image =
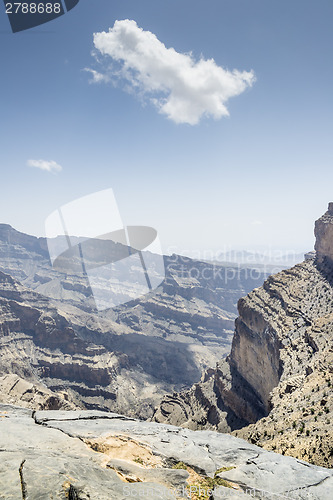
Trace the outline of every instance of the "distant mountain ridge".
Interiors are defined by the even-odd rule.
[[[219,253],[213,262],[220,263],[238,264],[251,266],[262,265],[289,267],[303,261],[305,252],[283,252],[279,250],[271,250],[264,252],[255,251],[251,252],[246,250],[229,250],[224,252]]]

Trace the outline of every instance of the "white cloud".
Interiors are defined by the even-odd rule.
[[[84,68],[84,71],[88,72],[92,74],[92,77],[89,83],[102,83],[102,82],[106,83],[110,81],[110,77],[106,74],[101,73],[93,69],[88,68]]]
[[[176,123],[197,124],[203,116],[210,116],[216,119],[229,115],[226,105],[229,98],[239,95],[255,82],[255,76],[253,71],[227,70],[217,65],[213,59],[201,59],[196,61],[192,54],[179,53],[173,48],[168,48],[152,33],[139,28],[134,20],[128,20],[115,21],[113,28],[109,28],[109,32],[95,33],[93,38],[95,49],[105,56],[109,56],[121,66],[117,71],[108,68],[101,73],[89,70],[93,75],[93,81],[98,82],[110,77],[110,73],[126,80],[131,90],[142,95],[149,95],[152,103],[157,107],[160,112]]]
[[[34,167],[49,172],[54,173],[62,171],[62,167],[54,161],[38,160],[33,160],[31,159],[27,161],[27,165],[30,167]]]

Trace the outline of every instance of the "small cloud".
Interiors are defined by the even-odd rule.
[[[252,225],[257,226],[261,225],[264,223],[260,220],[253,220],[251,223]]]
[[[62,166],[58,164],[54,161],[40,160],[33,160],[31,159],[27,161],[27,165],[30,167],[34,167],[49,172],[54,173],[62,171]]]
[[[103,72],[97,72],[87,68],[93,75],[92,82],[97,83],[110,80],[112,75],[124,83],[124,89],[142,97],[146,96],[162,115],[163,114],[176,123],[186,123],[192,125],[198,124],[204,116],[212,117],[218,119],[229,114],[226,104],[231,97],[238,96],[254,83],[256,79],[253,71],[228,70],[218,66],[214,60],[201,58],[196,61],[191,53],[181,53],[172,48],[168,48],[152,33],[139,28],[134,20],[125,20],[115,21],[114,26],[107,32],[94,33],[93,39],[95,49],[93,54],[97,63],[102,64],[106,61],[107,65],[103,68]],[[117,68],[109,66],[109,60],[104,58],[111,58]],[[101,61],[98,55],[104,56]]]
[[[107,83],[110,81],[110,77],[108,75],[104,74],[101,73],[93,69],[88,68],[84,68],[84,71],[91,73],[92,77],[89,81],[89,83],[103,83],[101,82]]]

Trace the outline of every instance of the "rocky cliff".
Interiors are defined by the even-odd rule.
[[[333,203],[329,203],[328,209],[326,213],[316,221],[315,226],[315,236],[316,238],[315,249],[317,257],[317,262],[320,263],[326,262],[333,266]]]
[[[211,428],[224,432],[232,431],[261,446],[329,467],[333,467],[333,404],[332,400],[333,364],[332,336],[333,332],[333,204],[330,204],[327,213],[316,222],[315,229],[317,255],[311,256],[304,262],[268,278],[260,288],[256,288],[238,302],[239,315],[236,320],[231,352],[227,359],[218,362],[216,367],[205,371],[200,382],[187,391],[165,396],[155,413],[154,420],[183,426],[193,429]]]
[[[190,386],[199,379],[202,371],[230,351],[237,299],[262,282],[266,276],[265,272],[242,268],[227,268],[174,255],[165,258],[166,278],[159,288],[142,298],[103,312],[98,312],[94,307],[89,284],[83,276],[70,272],[62,273],[52,268],[49,261],[45,239],[32,237],[16,231],[8,225],[0,225],[0,401],[20,404],[33,408],[79,408],[111,410],[145,418],[151,416],[155,405],[164,393]]]

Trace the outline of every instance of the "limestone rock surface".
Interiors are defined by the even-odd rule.
[[[270,452],[233,436],[209,431],[195,431],[167,425],[139,421],[108,412],[88,411],[33,411],[9,405],[0,405],[0,442],[1,458],[0,481],[0,498],[5,500],[25,498],[35,500],[62,499],[75,498],[79,500],[123,500],[130,497],[146,498],[152,500],[164,498],[179,499],[188,497],[205,499],[264,498],[270,500],[281,497],[302,500],[330,500],[332,492],[333,471],[311,465],[299,460]]]

